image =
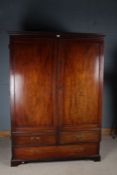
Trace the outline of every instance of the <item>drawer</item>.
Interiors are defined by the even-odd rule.
[[[85,157],[98,155],[98,144],[94,143],[89,143],[91,144],[86,144],[70,145],[58,146],[54,146],[36,147],[14,147],[13,150],[13,158],[17,160],[17,159],[20,160],[53,160],[71,159],[76,159],[81,157]]]
[[[42,134],[44,135],[30,135],[32,136],[28,135],[13,135],[13,145],[20,145],[18,146],[27,145],[29,146],[34,145],[38,145],[36,146],[41,145],[55,145],[56,143],[56,136],[54,135],[48,135]]]
[[[80,131],[78,132],[64,132],[60,134],[60,144],[68,144],[72,143],[71,144],[75,143],[84,142],[99,142],[100,138],[100,134],[99,131]]]

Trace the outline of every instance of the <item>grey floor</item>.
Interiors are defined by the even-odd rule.
[[[116,175],[117,173],[117,138],[115,139],[113,139],[109,136],[107,136],[103,138],[101,144],[101,154],[102,158],[101,162],[85,161],[71,161],[61,162],[41,163],[36,163],[24,164],[17,167],[10,167],[10,160],[11,156],[10,151],[10,140],[7,138],[0,138],[0,175]]]

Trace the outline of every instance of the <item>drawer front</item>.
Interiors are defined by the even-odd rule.
[[[56,143],[56,136],[54,135],[31,135],[33,136],[25,135],[26,136],[22,135],[23,136],[19,135],[20,136],[16,135],[18,136],[13,136],[13,145],[18,145],[18,146],[22,145],[20,146],[27,145],[29,146],[38,145],[36,146],[41,145],[55,145]]]
[[[64,159],[70,158],[73,159],[77,158],[82,157],[94,156],[98,154],[98,144],[94,143],[90,144],[85,144],[73,145],[57,146],[39,147],[15,147],[13,150],[13,155],[14,159],[23,160],[55,160],[53,159],[57,160],[58,158],[58,160],[63,158]]]
[[[68,144],[72,143],[71,144],[75,143],[84,142],[99,142],[100,138],[100,134],[99,131],[80,131],[78,132],[64,132],[60,134],[60,144]]]

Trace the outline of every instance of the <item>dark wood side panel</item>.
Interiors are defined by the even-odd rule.
[[[54,110],[55,106],[55,82],[56,84],[55,77],[55,52],[56,48],[55,46],[56,44],[54,39],[40,39],[39,38],[38,43],[33,41],[32,43],[28,43],[28,41],[24,39],[22,43],[17,43],[10,45],[11,51],[12,69],[13,69],[10,76],[11,83],[11,87],[15,87],[13,88],[15,89],[11,88],[11,100],[14,105],[13,107],[15,111],[14,110],[13,121],[13,127],[14,129],[19,128],[35,128],[47,130],[48,129],[55,129],[55,118],[56,118]],[[14,79],[14,81],[11,80]]]

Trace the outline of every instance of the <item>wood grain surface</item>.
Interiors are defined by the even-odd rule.
[[[15,34],[10,36],[10,86],[11,108],[12,159],[11,165],[15,166],[19,164],[23,161],[33,161],[58,160],[62,160],[83,158],[94,158],[94,160],[100,160],[100,152],[99,152],[101,136],[101,124],[102,102],[103,76],[103,36],[95,34],[66,34],[50,33],[26,34]]]

